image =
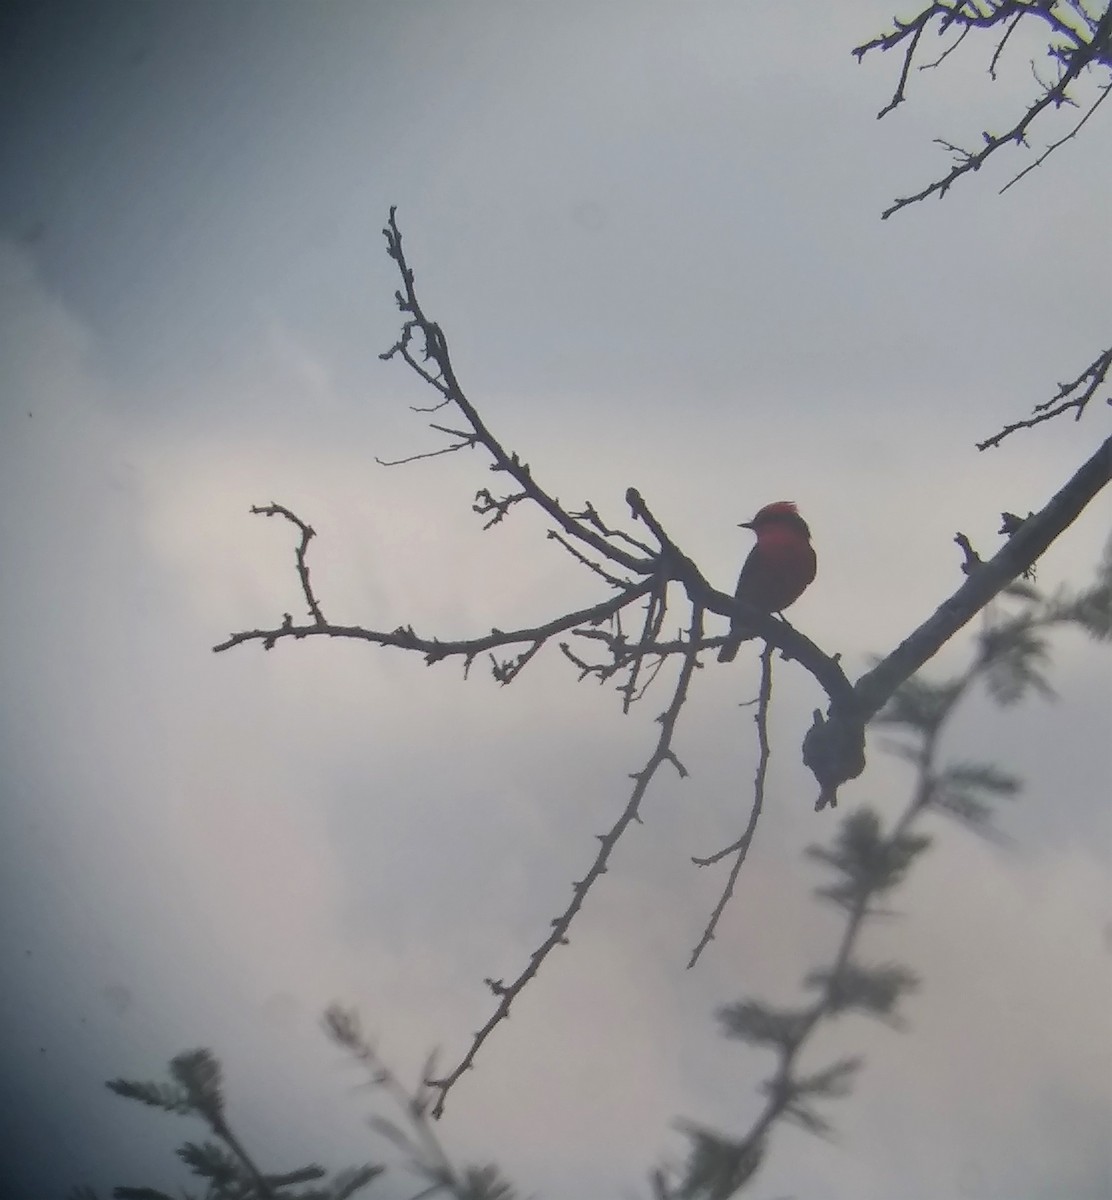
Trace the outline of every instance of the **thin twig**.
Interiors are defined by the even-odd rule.
[[[1025,15],[1024,11],[1019,11],[1001,38],[991,59],[988,70],[989,76],[994,82],[997,78],[996,71],[999,60],[1007,43]]]
[[[396,218],[396,207],[391,207],[387,224],[383,231],[387,244],[387,252],[397,263],[402,279],[402,289],[395,294],[399,309],[410,316],[398,341],[379,357],[387,360],[398,354],[420,377],[453,403],[470,426],[476,442],[486,448],[493,460],[492,470],[508,473],[522,489],[522,497],[533,501],[570,537],[585,543],[598,553],[628,570],[641,574],[652,570],[652,562],[622,550],[605,537],[575,518],[535,481],[529,468],[517,455],[506,451],[487,426],[460,386],[452,364],[447,341],[440,327],[426,316],[416,296],[414,274],[406,259]],[[435,364],[436,372],[429,371],[418,362],[410,348],[414,329],[420,330],[424,343],[424,359]]]
[[[953,42],[941,52],[937,59],[931,61],[920,65],[918,69],[921,71],[938,68],[952,53],[958,49],[970,32],[972,27],[967,25]]]
[[[1012,433],[1022,429],[1027,429],[1075,409],[1075,419],[1079,419],[1088,403],[1112,370],[1112,347],[1101,353],[1074,381],[1060,384],[1057,393],[1048,400],[1034,405],[1034,416],[1010,424],[991,437],[977,444],[977,449],[982,451],[996,446]],[[1084,388],[1077,396],[1070,395],[1084,384]]]
[[[1073,103],[1066,90],[1088,66],[1112,67],[1112,5],[1095,21],[1087,20],[1089,36],[1061,21],[1050,4],[1021,4],[1010,2],[991,5],[985,11],[960,4],[934,2],[909,22],[896,21],[894,30],[857,47],[853,52],[859,61],[871,50],[888,51],[905,42],[903,60],[896,87],[889,103],[877,114],[882,118],[904,101],[907,80],[924,31],[933,18],[939,18],[941,33],[954,24],[962,26],[962,34],[937,60],[922,65],[924,69],[937,66],[960,44],[971,29],[988,29],[1008,22],[989,64],[989,76],[995,80],[997,65],[1008,42],[1022,18],[1029,16],[1041,19],[1066,41],[1066,46],[1049,45],[1046,52],[1058,65],[1059,77],[1054,84],[1040,82],[1042,92],[1004,135],[982,134],[984,145],[977,153],[936,138],[957,156],[957,161],[949,172],[915,194],[898,199],[881,214],[884,220],[903,208],[936,194],[942,198],[959,177],[979,169],[990,155],[1008,143],[1027,145],[1027,132],[1038,115],[1047,108]],[[1006,190],[1072,137],[1103,100],[1103,93],[1073,131],[1058,141],[1000,190]]]
[[[659,634],[665,617],[667,601],[667,582],[659,581],[647,599],[645,616],[640,643],[652,642]],[[619,689],[623,694],[623,713],[628,714],[631,704],[635,701],[641,669],[644,662],[644,653],[639,653],[634,656],[631,666],[630,679]]]
[[[301,541],[295,552],[297,569],[308,608],[318,626],[325,626],[326,622],[312,589],[306,555],[308,544],[315,535],[315,531],[287,508],[275,503],[262,506],[253,506],[250,510],[252,514],[271,516],[278,515],[283,516],[301,531]]]
[[[445,1076],[425,1081],[440,1094],[431,1112],[438,1119],[443,1113],[448,1092],[471,1067],[481,1047],[497,1026],[508,1017],[514,1001],[556,947],[567,943],[567,933],[593,885],[606,871],[610,857],[618,841],[632,823],[640,822],[639,809],[649,785],[662,765],[670,762],[682,779],[687,773],[672,746],[677,719],[684,704],[695,667],[702,634],[703,610],[695,605],[689,632],[690,641],[669,706],[659,718],[660,731],[655,748],[643,768],[632,776],[634,784],[625,808],[607,832],[597,836],[601,847],[585,875],[573,885],[573,897],[569,905],[552,923],[551,932],[531,955],[526,966],[510,984],[491,979],[485,981],[498,1000],[494,1013],[474,1035],[468,1050],[455,1068]]]
[[[391,632],[379,631],[357,626],[340,626],[329,624],[295,625],[289,619],[276,629],[241,631],[212,648],[218,653],[248,642],[261,642],[265,649],[270,649],[280,640],[322,636],[351,639],[423,653],[429,666],[449,657],[463,657],[468,660],[499,647],[542,640],[584,624],[597,624],[645,595],[656,585],[651,577],[633,585],[618,595],[591,607],[565,614],[537,627],[507,631],[495,628],[486,636],[455,641],[421,638],[409,627],[400,627]]]
[[[1001,195],[1042,164],[1048,156],[1065,143],[1073,139],[1112,90],[1112,82],[1102,88],[1098,97],[1069,133],[1049,145],[1037,159],[1017,174],[999,190]]]
[[[608,572],[599,564],[589,558],[569,541],[555,530],[549,530],[547,534],[548,538],[555,541],[561,546],[575,559],[612,586],[623,588],[630,586],[631,582],[627,579],[622,579]]]
[[[763,805],[770,752],[767,725],[772,689],[772,662],[773,648],[766,643],[761,655],[761,681],[755,720],[758,732],[759,758],[754,782],[753,801],[747,826],[741,837],[733,844],[705,858],[693,857],[692,862],[701,867],[710,865],[733,853],[735,857],[727,882],[698,943],[690,956],[687,969],[694,967],[703,951],[714,938],[718,922],[733,895],[735,885],[753,839]]]
[[[899,79],[891,100],[888,104],[877,113],[877,119],[881,119],[905,100],[905,90],[913,59],[927,21],[930,15],[917,19],[910,42],[907,48]],[[858,54],[859,62],[862,55]]]

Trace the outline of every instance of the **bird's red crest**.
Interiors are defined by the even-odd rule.
[[[757,512],[751,523],[755,524],[758,522],[783,516],[798,516],[797,504],[790,501],[778,501],[765,506]]]

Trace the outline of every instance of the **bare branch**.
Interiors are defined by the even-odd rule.
[[[879,120],[905,100],[905,90],[914,57],[925,26],[934,14],[928,10],[906,26],[896,18],[896,33],[857,48],[853,52],[859,62],[868,50],[875,48],[889,49],[909,35],[911,40],[906,50],[899,79],[891,101],[876,114]]]
[[[499,497],[495,497],[489,489],[483,488],[476,493],[474,502],[472,506],[473,511],[484,516],[493,514],[483,526],[484,530],[489,529],[503,520],[514,505],[529,498],[527,492],[514,493]]]
[[[1112,438],[1108,439],[1040,511],[1023,522],[996,556],[981,564],[945,602],[893,651],[854,684],[851,699],[832,703],[825,718],[817,709],[803,744],[803,758],[821,786],[816,809],[835,805],[840,784],[858,776],[864,768],[864,726],[906,680],[939,651],[947,641],[1014,579],[1028,572],[1051,543],[1074,521],[1087,504],[1112,479]]]
[[[615,528],[611,529],[605,525],[597,511],[591,503],[587,502],[582,513],[572,513],[571,515],[577,519],[586,521],[606,537],[618,538],[635,548],[650,556],[655,553],[652,548],[622,530]]]
[[[1047,157],[1066,142],[1072,140],[1106,98],[1112,90],[1112,82],[1102,88],[1098,97],[1070,131],[1060,139],[1051,143],[1039,157],[1016,175],[1000,189],[1000,194],[1006,191],[1045,161]]]
[[[666,613],[667,593],[667,582],[662,582],[649,594],[641,638],[641,644],[650,643],[658,636]],[[633,651],[632,656],[632,665],[629,681],[618,690],[623,693],[623,713],[628,713],[631,705],[639,696],[644,694],[644,688],[638,693],[638,683],[644,658],[644,652]]]
[[[458,441],[447,447],[400,462],[480,446],[491,455],[491,471],[509,474],[520,489],[498,497],[486,488],[476,494],[474,509],[496,525],[517,502],[533,501],[556,523],[547,535],[618,591],[613,597],[530,629],[492,630],[488,636],[451,641],[421,637],[408,625],[389,632],[327,623],[312,590],[306,557],[313,530],[287,509],[274,504],[253,511],[287,517],[303,534],[295,559],[313,624],[296,625],[288,613],[276,629],[237,632],[213,649],[218,652],[255,640],[268,650],[284,638],[345,637],[420,653],[430,665],[452,656],[463,659],[465,673],[480,654],[489,654],[496,682],[510,684],[552,636],[569,632],[603,643],[612,662],[589,664],[561,642],[560,649],[580,670],[580,677],[596,676],[601,683],[618,675],[624,710],[643,695],[669,658],[678,654],[683,661],[669,707],[660,717],[661,733],[617,820],[599,839],[601,846],[585,876],[573,885],[573,899],[513,982],[487,981],[498,1002],[490,1019],[474,1036],[465,1055],[448,1075],[426,1081],[437,1095],[433,1116],[441,1116],[447,1095],[554,948],[562,943],[590,888],[605,871],[616,842],[639,816],[641,801],[662,763],[671,763],[682,777],[687,773],[672,745],[676,723],[701,652],[722,644],[723,638],[703,636],[706,612],[744,621],[765,643],[761,694],[757,717],[761,753],[749,826],[740,840],[707,863],[734,852],[737,857],[722,896],[691,959],[692,966],[710,940],[733,891],[762,808],[768,759],[767,717],[771,694],[771,655],[774,649],[799,662],[825,690],[829,703],[825,718],[817,709],[802,754],[821,787],[816,808],[835,804],[838,786],[864,769],[864,725],[904,681],[1003,587],[1032,563],[1106,481],[1112,466],[1107,450],[1075,476],[1043,512],[1023,522],[997,557],[973,568],[965,585],[893,653],[854,685],[846,678],[837,655],[829,656],[787,622],[713,588],[633,487],[625,493],[630,512],[658,544],[658,550],[625,532],[608,528],[590,503],[581,513],[570,513],[534,481],[529,465],[501,447],[458,386],[443,333],[420,309],[392,208],[386,233],[389,252],[399,265],[404,289],[397,293],[399,307],[408,315],[400,340],[385,357],[398,354],[445,398],[431,412],[452,403],[464,417],[465,429],[434,423],[432,428]],[[676,583],[691,613],[686,635],[670,643],[661,639],[672,600],[671,585]],[[620,614],[644,598],[646,606],[637,642],[627,641]],[[638,578],[628,580],[606,569],[608,562]],[[504,659],[491,652],[509,647],[518,651]],[[415,331],[420,333],[425,353],[417,358]],[[1088,394],[1095,390],[1097,361]],[[1073,389],[1090,379],[1084,373]]]
[[[443,1114],[446,1098],[452,1087],[472,1065],[483,1044],[497,1026],[508,1017],[514,1000],[537,973],[550,953],[559,945],[566,944],[568,931],[592,886],[606,871],[610,857],[619,839],[632,823],[640,822],[639,809],[649,785],[662,765],[671,762],[682,778],[686,772],[672,748],[675,729],[695,669],[702,638],[703,610],[695,605],[689,632],[689,643],[669,706],[659,718],[660,731],[655,748],[643,768],[632,776],[634,785],[625,807],[619,817],[607,832],[598,836],[600,849],[584,877],[573,884],[573,899],[562,914],[553,921],[550,934],[532,954],[522,972],[509,984],[494,980],[486,981],[498,1001],[494,1013],[474,1036],[468,1050],[455,1068],[445,1076],[427,1081],[428,1085],[440,1093],[431,1114],[438,1118]]]
[[[991,437],[977,444],[978,451],[997,446],[1004,438],[1021,429],[1029,428],[1054,418],[1070,410],[1075,410],[1075,421],[1080,418],[1086,406],[1100,387],[1107,379],[1112,367],[1112,346],[1099,355],[1074,381],[1060,384],[1057,393],[1049,400],[1036,405],[1032,417],[1008,425]],[[1112,404],[1112,393],[1108,401]]]
[[[466,436],[485,448],[493,459],[491,470],[508,473],[520,487],[522,495],[537,504],[568,536],[585,544],[614,563],[639,574],[652,572],[652,561],[623,550],[582,521],[576,519],[535,481],[529,468],[515,453],[507,452],[489,429],[463,391],[454,372],[446,339],[440,327],[426,316],[415,294],[414,274],[405,257],[401,234],[396,221],[396,208],[392,206],[384,232],[388,253],[397,263],[402,279],[402,289],[396,293],[398,307],[408,316],[400,340],[381,357],[388,359],[397,354],[426,382],[457,407],[472,432]],[[424,343],[423,360],[434,363],[435,371],[424,368],[411,350],[414,330],[419,330]],[[499,503],[486,493],[494,509],[499,509]],[[503,508],[496,515],[494,523],[506,514]]]
[[[432,451],[421,452],[401,458],[388,460],[375,455],[375,461],[378,465],[389,467],[403,465],[418,461],[437,457],[456,452],[460,450],[474,448],[477,440],[472,436],[464,440]]]
[[[530,647],[512,659],[500,661],[492,654],[490,656],[492,664],[492,675],[496,682],[506,685],[512,682],[521,671],[543,646],[544,640],[538,640]]]
[[[231,635],[227,640],[213,647],[214,652],[222,652],[244,643],[257,641],[270,650],[279,640],[323,636],[353,639],[423,653],[429,666],[449,657],[462,657],[468,660],[499,647],[546,640],[556,634],[573,629],[578,625],[593,624],[603,621],[649,592],[656,584],[650,577],[631,587],[619,595],[594,606],[563,615],[537,627],[510,631],[494,629],[487,636],[456,641],[420,638],[411,627],[400,627],[391,632],[378,631],[357,626],[337,626],[326,623],[296,626],[288,618],[278,629],[245,631]]]
[[[422,638],[409,626],[389,632],[325,623],[311,590],[306,593],[316,618],[311,625],[295,625],[288,613],[279,628],[238,632],[213,649],[221,651],[251,640],[271,649],[280,639],[314,636],[347,637],[422,653],[429,664],[456,655],[468,666],[477,655],[515,644],[527,648],[514,658],[494,662],[495,678],[510,682],[550,636],[585,626],[598,626],[643,596],[652,596],[640,642],[628,643],[622,635],[603,635],[614,661],[610,664],[588,664],[562,645],[562,652],[579,667],[582,678],[594,673],[601,681],[627,669],[631,675],[620,688],[626,708],[644,689],[638,685],[645,655],[690,654],[690,644],[660,642],[670,580],[679,584],[689,605],[730,618],[741,616],[759,637],[802,665],[822,685],[830,702],[825,718],[819,711],[804,741],[804,760],[820,782],[819,808],[835,802],[839,784],[858,775],[864,766],[864,724],[899,684],[932,655],[1011,579],[1024,572],[1108,479],[1108,454],[1103,449],[1038,517],[1032,518],[997,556],[974,573],[950,600],[875,669],[851,687],[836,656],[829,656],[789,624],[712,588],[693,561],[676,545],[635,488],[625,494],[633,517],[646,526],[660,546],[659,552],[643,559],[615,546],[614,532],[606,529],[590,506],[576,520],[536,486],[527,466],[501,448],[457,388],[442,333],[424,318],[414,296],[412,274],[404,260],[392,211],[387,242],[401,269],[406,290],[398,301],[424,329],[441,377],[480,443],[492,453],[494,470],[505,470],[522,484],[522,493],[499,500],[480,492],[480,502],[497,513],[518,499],[532,499],[556,517],[567,538],[556,536],[568,550],[575,540],[644,578],[639,583],[620,584],[616,576],[603,575],[621,589],[616,597],[533,628],[507,632],[494,628],[488,636],[454,641]],[[1085,383],[1084,399],[1090,396],[1109,367],[1106,355],[1074,384]],[[303,542],[298,561],[304,585],[308,579]],[[721,644],[721,639],[703,639],[695,652]],[[600,565],[583,554],[581,561],[601,571]],[[624,534],[623,538],[640,548],[644,545]],[[305,535],[308,527],[291,516]]]
[[[326,622],[312,590],[306,556],[308,544],[315,535],[315,531],[287,508],[281,505],[272,503],[264,506],[254,506],[250,509],[251,513],[269,516],[279,515],[284,517],[298,528],[302,533],[301,541],[295,553],[297,570],[309,611],[318,626],[324,626]]]
[[[861,711],[872,717],[890,696],[1006,585],[1029,569],[1047,548],[1080,514],[1088,503],[1112,478],[1112,440],[1111,436],[1038,513],[1024,521],[998,553],[971,573],[961,587],[887,657],[855,683],[854,692]]]
[[[939,66],[973,29],[984,30],[1006,24],[988,67],[990,77],[994,79],[1003,50],[1023,18],[1043,20],[1061,40],[1061,44],[1049,43],[1046,53],[1057,66],[1058,78],[1054,84],[1039,82],[1042,92],[1008,131],[997,136],[984,131],[982,148],[974,153],[942,139],[935,139],[958,158],[951,170],[913,195],[898,199],[881,214],[886,219],[901,209],[933,195],[944,196],[959,177],[978,170],[992,153],[1008,143],[1027,145],[1027,134],[1032,124],[1044,109],[1074,103],[1067,90],[1087,67],[1112,68],[1112,4],[1096,21],[1084,15],[1084,28],[1075,28],[1058,17],[1054,5],[1040,0],[1026,4],[1018,0],[990,0],[979,8],[958,0],[935,0],[909,22],[895,21],[893,31],[871,40],[852,51],[859,61],[871,50],[887,51],[904,44],[904,59],[892,99],[877,115],[883,117],[904,101],[907,81],[925,29],[937,17],[940,33],[956,24],[963,32],[936,60],[921,65],[921,70]],[[1001,190],[1006,190],[1077,133],[1104,99],[1107,87],[1074,129],[1049,147],[1037,161],[1020,172]]]
[[[922,71],[938,68],[947,58],[959,48],[971,30],[971,26],[966,26],[954,41],[942,51],[936,59],[920,65],[918,69]],[[900,87],[901,91],[906,78],[908,63],[904,64],[904,77],[901,81]],[[909,54],[914,55],[915,42],[909,48]],[[884,112],[878,114],[878,118],[884,115]]]
[[[626,579],[621,579],[609,573],[599,564],[589,558],[555,530],[550,530],[547,534],[548,538],[555,541],[561,546],[575,559],[612,586],[622,588],[630,586],[630,581]]]
[[[1021,11],[1015,14],[1014,18],[999,41],[993,55],[988,68],[988,74],[993,81],[997,80],[996,69],[1005,48],[1012,35],[1018,27],[1020,22],[1025,14]]]
[[[755,720],[758,732],[759,758],[754,784],[753,801],[747,827],[739,839],[731,845],[705,858],[693,857],[692,862],[701,867],[711,865],[731,854],[735,856],[726,884],[700,939],[693,951],[687,965],[687,970],[694,967],[703,951],[714,938],[718,922],[733,894],[737,879],[753,839],[763,805],[766,778],[770,754],[767,725],[772,689],[772,647],[766,643],[761,655],[761,681]]]

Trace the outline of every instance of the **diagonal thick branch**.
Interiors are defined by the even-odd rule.
[[[998,553],[973,571],[962,586],[888,656],[858,680],[853,689],[860,711],[869,718],[881,709],[897,688],[923,666],[950,638],[990,602],[1008,584],[1028,570],[1112,478],[1112,440],[1110,436],[1038,513],[1024,521]]]
[[[838,785],[859,775],[864,766],[864,726],[902,685],[1011,582],[1028,571],[1061,533],[1067,529],[1112,477],[1112,440],[1111,436],[1038,513],[1023,522],[994,557],[972,568],[965,582],[900,644],[853,685],[849,703],[833,703],[824,718],[816,709],[813,724],[803,742],[803,758],[820,784],[819,809],[835,803]]]

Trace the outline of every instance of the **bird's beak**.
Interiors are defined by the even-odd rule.
[[[753,522],[747,522],[739,523],[738,527],[742,528],[753,529]]]

